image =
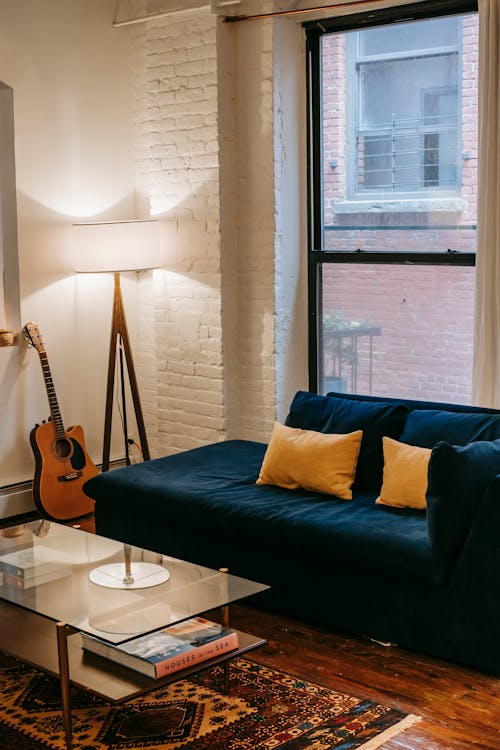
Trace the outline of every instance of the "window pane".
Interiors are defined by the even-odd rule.
[[[451,17],[372,28],[359,32],[360,41],[359,46],[360,55],[364,56],[402,52],[410,50],[422,50],[440,48],[456,44],[458,31],[459,20],[455,17]]]
[[[458,54],[453,54],[365,64],[358,66],[359,100],[359,119],[357,140],[357,190],[374,189],[387,191],[416,192],[426,187],[442,187],[451,189],[457,186],[458,140]],[[431,175],[426,170],[430,158],[432,166]],[[382,158],[374,159],[378,151]]]
[[[474,308],[474,267],[328,264],[323,266],[322,315],[321,327],[322,355],[320,365],[319,391],[323,393],[330,391],[463,403],[470,403]]]
[[[332,231],[372,224],[371,215],[376,213],[380,226],[445,226],[447,231],[455,227],[475,229],[476,219],[477,152],[477,83],[478,49],[477,13],[405,24],[405,33],[398,37],[399,57],[390,44],[383,52],[382,39],[389,40],[401,31],[401,26],[388,26],[356,32],[325,33],[321,38],[321,124],[324,249],[344,249],[344,237],[333,237]],[[359,58],[359,49],[374,32],[380,33],[377,59]],[[427,250],[466,249],[461,245],[449,244],[447,236],[429,232]],[[416,40],[422,42],[421,29],[444,42],[439,52],[428,41],[426,49],[417,49]],[[379,233],[379,250],[393,248],[395,241]],[[358,233],[357,248],[368,249]],[[342,246],[335,246],[335,239],[342,239]]]
[[[391,128],[395,122],[399,128],[408,127],[417,128],[422,121],[427,126],[436,122],[437,118],[429,119],[431,102],[425,95],[429,88],[446,86],[450,97],[448,104],[449,114],[449,121],[454,122],[458,109],[457,104],[458,56],[455,52],[444,55],[391,61],[363,63],[358,66],[360,94],[360,128]],[[434,104],[434,110],[439,105]]]

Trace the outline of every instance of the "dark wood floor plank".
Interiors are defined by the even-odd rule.
[[[263,664],[288,671],[298,676],[341,691],[380,702],[421,717],[421,721],[398,736],[387,741],[382,750],[500,750],[500,679],[440,660],[420,655],[395,647],[387,648],[363,638],[357,638],[325,628],[316,627],[285,617],[242,606],[233,606],[232,622],[234,626],[268,639],[268,645],[252,654],[252,658]]]

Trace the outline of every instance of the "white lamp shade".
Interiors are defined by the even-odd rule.
[[[75,259],[75,271],[87,273],[96,272],[115,272],[158,268],[161,264],[158,221],[154,220],[133,220],[125,221],[73,224]]]

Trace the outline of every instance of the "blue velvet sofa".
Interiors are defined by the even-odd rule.
[[[216,568],[226,566],[232,573],[270,584],[271,588],[256,598],[255,605],[463,664],[500,675],[500,411],[463,406],[334,394],[322,396],[300,391],[293,399],[286,425],[335,434],[364,430],[351,500],[340,500],[330,495],[256,484],[267,445],[233,439],[102,474],[86,482],[85,491],[95,502],[96,529],[100,534]],[[376,504],[383,476],[382,436],[411,445],[433,449],[428,462],[427,510],[400,509]]]

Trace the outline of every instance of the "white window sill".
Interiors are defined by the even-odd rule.
[[[389,199],[372,197],[362,200],[345,201],[332,203],[332,210],[335,214],[384,213],[428,213],[445,212],[462,213],[467,207],[466,201],[461,197],[436,197],[429,198],[393,198]]]

